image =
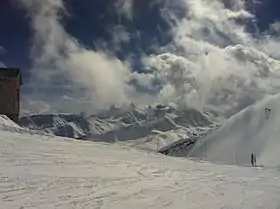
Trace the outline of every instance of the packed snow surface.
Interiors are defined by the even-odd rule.
[[[256,155],[257,165],[276,167],[280,165],[280,159],[279,155],[280,145],[280,95],[270,96],[258,103],[249,107],[232,117],[226,122],[217,131],[201,140],[191,151],[189,154],[190,157],[196,157],[210,161],[219,162],[229,164],[246,165],[250,165],[250,156],[252,152]]]
[[[94,142],[80,141],[52,136],[42,136],[16,132],[0,131],[0,208],[7,209],[24,209],[28,208],[45,209],[55,208],[60,209],[78,208],[127,209],[141,209],[146,208],[157,209],[168,208],[172,209],[199,208],[215,209],[220,208],[252,209],[263,208],[276,209],[280,207],[280,173],[275,169],[216,165],[204,162],[196,162],[181,158],[175,158],[134,149],[114,144],[105,144]]]

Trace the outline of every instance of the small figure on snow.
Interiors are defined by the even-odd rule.
[[[265,114],[266,120],[268,120],[271,110],[270,108],[265,108]]]
[[[251,162],[252,166],[256,166],[256,158],[254,154],[252,152],[251,155]]]

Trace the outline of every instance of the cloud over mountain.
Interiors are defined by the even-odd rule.
[[[127,81],[130,71],[129,65],[123,63],[115,57],[111,57],[102,51],[98,51],[90,50],[83,46],[74,38],[67,33],[60,22],[62,13],[67,12],[62,1],[55,1],[49,0],[45,1],[33,0],[29,1],[23,0],[21,2],[29,12],[32,27],[34,31],[33,41],[32,56],[35,65],[34,70],[34,75],[39,82],[43,81],[50,85],[58,79],[65,78],[70,81],[74,92],[78,94],[80,88],[85,88],[86,98],[90,105],[94,104],[95,108],[99,108],[116,103],[121,104],[126,101],[129,88]]]
[[[257,38],[247,30],[247,26],[254,23],[254,15],[248,11],[244,0],[226,1],[219,0],[205,1],[201,0],[151,1],[150,6],[157,5],[162,14],[162,18],[169,24],[170,30],[161,32],[172,34],[172,41],[158,50],[164,52],[155,54],[142,54],[142,64],[146,70],[138,72],[133,69],[128,61],[119,59],[107,50],[94,50],[81,44],[65,30],[61,17],[67,14],[67,9],[62,0],[58,1],[19,0],[29,13],[32,27],[34,32],[32,54],[34,62],[34,75],[38,84],[45,83],[46,88],[56,82],[61,86],[67,86],[64,80],[68,80],[68,90],[79,101],[84,100],[84,104],[80,103],[80,109],[99,109],[114,104],[120,105],[127,102],[146,103],[159,102],[163,103],[174,102],[183,106],[190,106],[202,109],[207,108],[219,110],[223,114],[228,116],[253,103],[267,94],[273,94],[279,90],[278,80],[279,76],[279,53],[276,47],[280,45],[279,37],[258,36]],[[132,21],[137,9],[133,0],[117,0],[114,5],[117,13],[126,17],[128,21]],[[112,28],[113,42],[117,44],[130,41],[130,34],[122,24]],[[277,31],[277,23],[270,28]],[[80,102],[72,106],[77,109]],[[71,101],[75,103],[75,99]]]
[[[279,91],[279,85],[276,84],[279,76],[280,67],[278,58],[278,53],[272,45],[276,46],[280,43],[277,38],[268,40],[264,37],[255,38],[246,29],[246,23],[254,21],[254,16],[246,10],[244,1],[228,1],[227,6],[221,1],[197,1],[183,0],[181,4],[180,8],[186,8],[186,12],[183,17],[177,18],[174,10],[173,5],[169,5],[171,13],[165,12],[165,17],[175,20],[175,24],[172,26],[173,38],[173,44],[178,51],[174,53],[166,53],[161,55],[145,58],[146,63],[155,69],[156,74],[160,73],[164,79],[159,79],[163,82],[163,87],[160,92],[160,99],[169,100],[176,100],[188,105],[192,105],[198,107],[216,107],[223,113],[227,115],[233,114],[259,99],[266,94],[272,94]]]

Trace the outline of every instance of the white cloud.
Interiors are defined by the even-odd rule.
[[[216,106],[220,112],[227,115],[239,110],[251,103],[260,98],[265,94],[273,93],[276,89],[280,90],[279,85],[277,86],[272,82],[272,78],[280,74],[280,63],[270,58],[261,52],[237,44],[237,46],[231,47],[214,52],[202,56],[193,60],[180,56],[168,53],[154,57],[150,57],[145,59],[146,64],[157,70],[153,73],[161,81],[162,89],[157,96],[157,102],[176,102],[177,104],[194,107],[200,109],[207,107],[212,107]]]
[[[113,38],[113,43],[119,45],[117,44],[124,43],[128,43],[130,40],[130,35],[127,31],[125,27],[121,25],[119,25],[115,26],[113,29],[109,29],[111,30],[112,40]]]
[[[168,53],[156,56],[151,56],[144,59],[144,63],[156,69],[153,73],[161,82],[162,88],[160,92],[157,96],[157,101],[169,102],[174,101],[179,104],[199,108],[214,108],[228,116],[253,103],[267,94],[273,94],[280,91],[279,79],[280,71],[279,52],[278,48],[280,43],[277,39],[265,39],[262,37],[258,39],[253,38],[245,29],[245,25],[241,20],[245,21],[254,21],[254,16],[245,10],[245,2],[241,0],[237,1],[228,1],[227,9],[219,0],[183,0],[176,3],[181,2],[180,8],[186,8],[186,13],[185,17],[176,19],[176,15],[164,11],[165,18],[175,17],[175,23],[172,28],[175,46],[184,50],[180,55]],[[172,3],[172,8],[166,11],[172,12],[177,11]],[[163,5],[168,8],[168,4]]]
[[[162,6],[162,13],[165,19],[172,19],[171,23],[173,38],[173,48],[180,49],[180,54],[175,51],[158,55],[143,56],[143,63],[152,69],[145,73],[132,72],[128,64],[121,61],[114,57],[110,56],[103,51],[95,51],[87,49],[79,44],[77,40],[67,34],[60,22],[60,15],[65,9],[62,1],[52,0],[20,0],[30,13],[32,21],[32,26],[35,33],[34,39],[33,54],[38,81],[45,80],[51,83],[58,78],[67,76],[72,82],[73,91],[77,91],[75,95],[84,96],[85,103],[80,106],[81,110],[85,108],[102,108],[114,104],[121,104],[129,101],[146,103],[159,102],[169,103],[174,102],[182,106],[191,106],[199,109],[214,108],[227,116],[238,111],[267,94],[273,94],[280,91],[279,79],[280,75],[279,52],[280,42],[275,38],[269,38],[261,37],[257,39],[245,30],[245,23],[254,20],[254,16],[245,10],[245,0],[227,0],[227,6],[224,5],[222,0],[194,0],[158,1]],[[115,6],[120,15],[125,15],[128,19],[133,19],[133,0],[118,0]],[[117,43],[129,41],[129,34],[120,26],[113,30],[121,31],[113,36],[113,41]],[[154,96],[146,93],[135,92],[134,87],[128,84],[133,79],[137,85],[150,90],[154,90]],[[86,94],[80,92],[82,88],[86,88]],[[73,109],[78,107],[73,101]]]
[[[53,109],[55,109],[48,104],[48,103],[38,100],[33,100],[30,99],[26,100],[21,100],[21,108],[20,115],[22,116],[36,114],[44,114],[49,113],[50,109],[54,114]]]
[[[116,52],[118,51],[122,51],[122,44],[127,44],[129,43],[131,39],[131,35],[127,30],[125,26],[121,25],[117,25],[110,28],[108,30],[111,35],[111,42],[109,43],[110,45],[110,49]],[[100,48],[106,49],[108,45],[104,44],[106,45]]]
[[[257,42],[255,47],[260,50],[264,52],[270,56],[276,59],[280,60],[280,53],[279,49],[280,45],[280,36],[278,37],[273,38],[272,36],[268,35],[264,37]]]
[[[269,31],[273,33],[275,33],[279,35],[280,35],[280,21],[278,21],[274,22],[274,23],[270,25]]]
[[[205,45],[210,45],[219,47],[223,47],[229,44],[250,43],[251,39],[250,35],[244,31],[244,26],[236,24],[236,18],[245,19],[252,18],[252,15],[239,6],[240,9],[231,10],[224,8],[222,2],[215,0],[211,1],[193,0],[185,0],[184,2],[189,11],[186,17],[179,21],[178,25],[174,27],[174,39],[176,44],[184,47],[187,52],[189,42],[206,42],[206,44],[202,43],[198,43],[201,47]],[[196,48],[195,46],[190,48]]]
[[[115,4],[115,7],[118,14],[124,16],[129,19],[133,19],[134,14],[134,10],[133,8],[134,4],[134,0],[117,0]]]
[[[103,108],[112,104],[121,104],[127,102],[129,92],[134,90],[127,85],[128,77],[130,73],[130,69],[128,65],[113,57],[110,57],[102,51],[95,51],[87,49],[79,44],[74,38],[67,34],[60,22],[60,15],[65,9],[62,1],[54,0],[20,0],[28,11],[31,18],[31,24],[34,31],[34,35],[32,53],[32,57],[35,64],[34,69],[34,75],[37,80],[36,86],[42,81],[47,81],[51,87],[53,82],[62,78],[66,77],[72,81],[73,91],[78,89],[85,88],[87,93],[85,99],[91,104],[88,108],[94,109]],[[66,85],[61,80],[61,86]],[[77,91],[78,96],[81,93]]]
[[[276,39],[253,38],[245,29],[245,23],[254,20],[254,16],[245,10],[245,1],[241,0],[227,1],[227,7],[224,6],[223,1],[215,0],[180,0],[181,5],[180,8],[186,8],[186,13],[185,17],[179,19],[173,14],[164,13],[165,16],[175,18],[175,23],[172,28],[175,46],[184,50],[179,56],[175,54],[165,54],[148,58],[150,61],[149,65],[157,69],[156,72],[162,72],[162,75],[168,75],[162,81],[163,88],[158,96],[158,100],[169,101],[174,101],[199,108],[203,108],[207,107],[216,108],[224,114],[229,115],[238,111],[267,94],[273,94],[279,91],[279,71],[280,73],[279,51],[280,41]],[[174,4],[172,4],[172,8],[166,11],[174,12]]]

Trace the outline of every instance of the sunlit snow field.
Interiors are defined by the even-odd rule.
[[[123,146],[72,140],[64,138],[31,134],[24,130],[25,133],[6,130],[0,133],[0,208],[6,209],[41,208],[100,208],[104,209],[145,208],[235,208],[253,208],[280,208],[280,172],[272,168],[258,168],[217,165],[204,162],[194,161],[181,158],[175,158],[138,150]]]

